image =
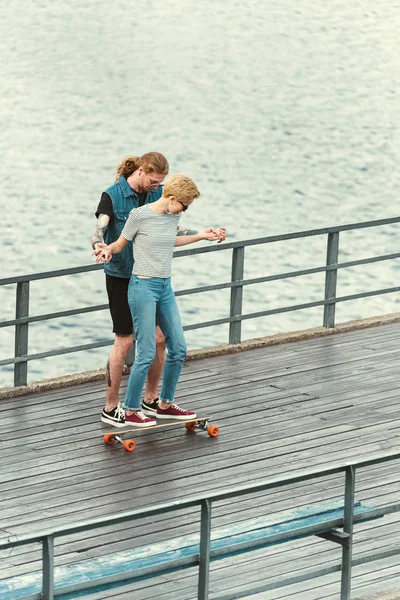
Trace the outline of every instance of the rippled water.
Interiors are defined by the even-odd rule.
[[[269,2],[151,1],[143,5],[72,0],[66,4],[44,0],[31,4],[13,0],[0,10],[1,85],[0,192],[3,222],[1,236],[2,257],[0,277],[90,263],[89,240],[94,224],[93,214],[102,190],[113,181],[115,167],[123,156],[157,150],[168,156],[172,172],[185,172],[194,178],[203,194],[182,221],[193,227],[224,224],[230,241],[399,215],[399,85],[398,4],[391,1],[322,2],[278,0]],[[31,284],[31,314],[37,314],[105,302],[101,272]],[[325,239],[314,238],[246,249],[246,278],[323,264],[325,257]],[[110,338],[110,320],[106,312],[33,324],[30,329],[30,353]],[[324,276],[318,275],[247,287],[244,296],[245,313],[322,298]],[[230,252],[174,261],[174,280],[176,290],[230,278]],[[342,294],[394,286],[399,272],[399,260],[340,271],[338,293]],[[397,251],[399,226],[343,234],[341,260]],[[109,349],[105,348],[29,363],[30,381],[103,366]],[[321,308],[244,322],[243,338],[321,325]],[[185,324],[226,316],[229,309],[228,291],[179,299]],[[393,294],[338,305],[339,322],[399,310],[399,297]],[[188,332],[189,347],[202,347],[227,341],[227,326]],[[13,318],[15,287],[0,287],[1,320]],[[0,329],[0,360],[11,356],[14,348],[13,329]],[[1,368],[0,385],[12,383],[12,369]]]

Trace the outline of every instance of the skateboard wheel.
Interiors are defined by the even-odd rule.
[[[112,434],[105,434],[104,437],[104,442],[109,445],[113,445],[115,440],[114,435]]]
[[[129,452],[131,452],[135,449],[136,445],[136,443],[132,440],[124,440],[123,445],[124,449]]]
[[[190,421],[192,422],[187,422],[186,421],[185,426],[188,431],[194,431],[196,427],[196,421]]]
[[[217,437],[219,434],[219,430],[218,426],[214,425],[210,425],[208,428],[208,435],[211,437]]]

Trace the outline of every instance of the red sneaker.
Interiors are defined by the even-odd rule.
[[[156,417],[160,419],[185,420],[196,419],[196,413],[192,411],[188,411],[181,408],[172,402],[167,409],[162,409],[159,404],[157,408]]]
[[[148,418],[144,413],[139,410],[129,415],[125,414],[125,425],[128,425],[140,427],[147,427],[157,425],[157,423],[155,419]]]

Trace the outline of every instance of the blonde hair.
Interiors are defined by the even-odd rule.
[[[189,204],[196,198],[200,196],[200,193],[194,181],[184,174],[175,174],[168,179],[164,185],[163,192],[163,197],[174,196],[177,201],[185,205],[185,206]]]
[[[118,165],[116,173],[116,181],[118,181],[122,175],[127,178],[141,166],[146,173],[154,173],[167,175],[169,170],[169,165],[167,160],[163,154],[156,152],[149,152],[140,157],[134,156],[127,157]]]

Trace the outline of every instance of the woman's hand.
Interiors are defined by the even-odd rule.
[[[216,230],[217,235],[219,236],[218,243],[225,241],[226,237],[226,229],[222,227],[221,227]]]
[[[215,229],[211,227],[210,227],[203,230],[199,231],[199,235],[201,236],[201,239],[205,239],[209,241],[218,241],[218,244],[226,239],[226,230],[223,228]]]
[[[102,250],[104,248],[108,245],[102,242],[95,242],[93,246],[94,250],[92,253],[92,256],[97,256]]]

